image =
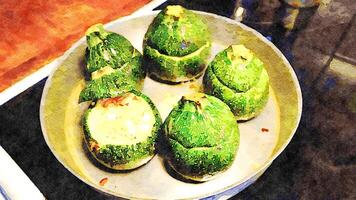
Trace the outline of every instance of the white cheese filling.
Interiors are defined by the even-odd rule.
[[[91,111],[87,119],[88,126],[92,137],[94,139],[101,145],[111,144],[116,145],[124,145],[135,144],[146,140],[151,134],[153,126],[155,122],[155,116],[149,104],[144,99],[133,94],[128,94],[123,97],[111,99],[100,100],[95,107]]]

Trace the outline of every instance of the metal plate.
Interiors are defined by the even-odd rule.
[[[78,104],[79,93],[85,84],[83,73],[83,61],[86,44],[84,39],[80,40],[77,45],[64,61],[52,74],[47,82],[42,96],[40,116],[43,133],[47,143],[58,160],[70,171],[84,182],[101,191],[118,197],[148,199],[179,199],[230,196],[240,191],[257,179],[290,141],[299,123],[302,107],[302,99],[299,85],[293,70],[287,61],[275,46],[258,33],[242,24],[226,18],[211,14],[201,12],[197,12],[207,23],[212,33],[213,41],[213,50],[210,60],[217,53],[231,44],[243,44],[254,51],[264,63],[270,78],[270,96],[267,106],[259,116],[247,122],[239,123],[240,135],[240,147],[232,167],[215,179],[204,183],[189,183],[182,181],[167,169],[162,158],[157,155],[147,164],[130,172],[111,172],[102,168],[87,155],[86,149],[83,145],[83,140],[81,124],[81,117],[88,105],[84,103]],[[160,112],[163,119],[167,116],[173,105],[185,94],[201,90],[201,78],[196,81],[173,86],[155,82],[146,76],[143,92],[151,98]],[[137,17],[128,17],[109,24],[106,28],[123,35],[129,39],[135,47],[141,51],[143,37],[147,29],[157,12],[153,12],[150,14]],[[103,186],[98,183],[104,178],[108,178],[108,182]],[[264,133],[261,128],[265,128],[269,131]]]

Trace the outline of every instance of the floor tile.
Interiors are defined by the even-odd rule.
[[[330,56],[325,54],[318,49],[312,48],[301,41],[296,41],[292,48],[292,57],[291,64],[294,69],[295,70],[302,88],[304,90],[310,88],[313,82],[319,75],[325,67]]]
[[[310,20],[306,28],[302,31],[298,37],[299,41],[311,46],[312,48],[316,48],[326,54],[331,54],[337,45],[340,40],[343,33],[348,27],[348,25],[352,17],[355,12],[354,6],[356,2],[352,0],[335,0],[324,6],[319,7],[314,16]]]
[[[338,59],[334,58],[325,72],[319,79],[315,85],[315,93],[323,104],[327,105],[327,107],[356,117],[356,66],[345,62]]]
[[[336,53],[337,57],[343,58],[344,60],[356,65],[356,7],[354,8],[355,12],[350,29],[349,30],[342,42]]]

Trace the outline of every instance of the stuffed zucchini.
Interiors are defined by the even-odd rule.
[[[205,67],[206,61],[210,53],[211,45],[211,40],[207,25],[203,21],[200,17],[191,11],[177,5],[175,6],[168,6],[157,15],[149,27],[145,35],[143,45],[143,52],[145,64],[148,74],[155,79],[166,82],[177,83],[190,80],[201,75]]]
[[[266,105],[269,94],[269,78],[266,70],[265,70],[263,62],[254,55],[253,52],[242,45],[232,45],[218,54],[209,65],[204,76],[203,80],[205,92],[217,97],[226,103],[231,109],[237,120],[248,120],[258,115]]]
[[[106,31],[100,23],[89,28],[86,33],[87,43],[88,47],[87,47],[85,56],[86,66],[86,70],[91,76],[92,81],[86,86],[80,96],[80,101],[85,101],[111,97],[112,93],[116,93],[119,91],[126,91],[132,89],[141,90],[145,74],[142,62],[142,56],[140,52],[132,46],[132,44],[124,37],[116,33]]]
[[[238,150],[239,142],[239,130],[233,114],[225,103],[215,97],[201,93],[197,93],[189,96],[184,96],[173,109],[165,121],[162,128],[168,148],[167,161],[173,169],[185,178],[197,181],[205,181],[211,179],[217,174],[227,169],[232,163]]]
[[[81,92],[79,96],[79,102],[83,102],[87,101],[100,99],[113,97],[131,90],[139,90],[141,87],[142,81],[138,81],[134,79],[129,77],[125,72],[118,70],[111,73],[107,74],[95,79],[91,80],[85,87]],[[130,62],[124,68],[130,68]],[[134,62],[141,58],[136,57],[133,61]]]
[[[88,149],[97,160],[104,165],[109,168],[117,170],[127,170],[136,168],[148,162],[154,156],[155,152],[154,145],[157,137],[157,133],[161,124],[161,119],[157,109],[149,98],[139,92],[131,91],[116,97],[98,100],[95,105],[87,110],[84,115],[83,122],[84,136]]]

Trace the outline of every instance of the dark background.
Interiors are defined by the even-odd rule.
[[[299,79],[303,93],[303,113],[300,125],[293,139],[284,151],[255,183],[232,199],[327,199],[356,199],[356,88],[356,66],[356,0],[335,0],[317,7],[300,9],[295,26],[292,30],[285,30],[282,21],[286,14],[284,10],[289,6],[277,0],[251,0],[239,2],[248,10],[243,22],[261,32],[279,47],[291,63]],[[74,176],[57,161],[47,146],[42,135],[39,119],[39,111],[40,101],[45,81],[45,79],[0,107],[0,144],[10,155],[48,199],[114,199],[92,189]],[[190,9],[206,11],[229,17],[233,14],[236,2],[224,0],[203,0],[187,1],[169,1],[165,4],[181,4]],[[350,68],[341,74],[339,69],[341,65],[333,64],[334,60],[339,60]]]

